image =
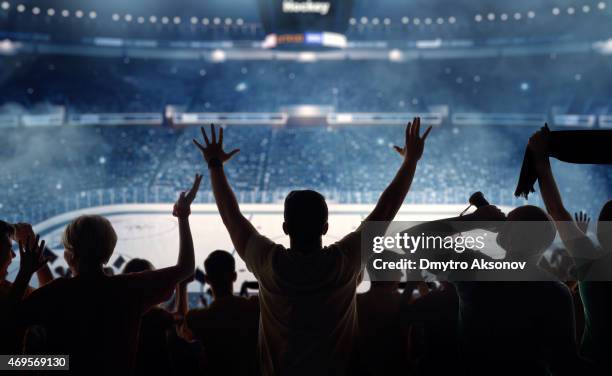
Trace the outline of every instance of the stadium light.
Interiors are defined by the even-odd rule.
[[[606,7],[606,3],[602,1],[603,2],[599,2],[597,6],[599,10],[604,10]]]
[[[219,17],[215,17],[213,20],[213,22],[215,25],[219,25],[221,23],[221,19]]]
[[[10,7],[10,3],[6,1],[4,1],[3,3],[2,1],[1,8],[4,10],[8,10]]]
[[[75,12],[75,16],[78,18],[82,18],[84,14],[82,10],[78,10]]]
[[[155,23],[157,22],[157,17],[154,15],[153,15],[149,17],[149,22],[154,24]]]
[[[50,16],[54,16],[55,14],[55,10],[53,8],[49,8],[47,11],[47,15]]]
[[[97,17],[97,13],[94,11],[90,11],[89,14],[89,18],[92,19],[96,19]]]
[[[409,22],[409,18],[404,16],[401,20],[403,24],[408,24]]]
[[[362,18],[361,16],[360,22],[363,24],[367,24],[368,22],[368,18],[364,16]]]
[[[533,19],[535,16],[535,12],[530,10],[529,12],[528,10],[527,16],[528,18]]]
[[[415,25],[419,25],[421,21],[420,20],[419,18],[415,18],[414,17],[413,22]]]
[[[481,22],[482,20],[482,15],[478,14],[477,13],[474,18],[476,22]]]
[[[70,11],[66,9],[63,9],[61,13],[63,17],[69,17],[70,13]]]
[[[522,14],[518,12],[514,14],[514,19],[517,20],[521,20],[522,16]]]
[[[390,26],[391,22],[390,18],[385,18],[383,21],[384,24],[388,26],[389,24]]]
[[[490,13],[487,15],[487,19],[490,21],[494,21],[496,17],[494,13]]]
[[[236,21],[236,24],[241,26],[242,25],[244,24],[244,20],[242,18],[238,18]]]
[[[17,8],[17,11],[21,13],[25,11],[26,8],[25,5],[21,4],[18,4],[16,10]]]
[[[39,7],[36,7],[32,8],[32,13],[35,15],[39,15],[40,13],[40,9]]]
[[[138,18],[137,16],[137,21],[139,24],[143,24],[145,22],[145,18],[143,16],[139,16]]]
[[[208,18],[203,18],[202,20],[202,24],[205,25],[209,25],[210,22]]]
[[[125,21],[127,22],[131,22],[133,18],[134,17],[130,14],[126,14],[124,17]]]
[[[120,17],[118,13],[117,15],[116,13],[112,15],[112,20],[115,21],[119,21]]]
[[[590,7],[589,5],[585,5],[582,7],[582,11],[585,13],[589,13],[590,11]]]
[[[174,24],[178,24],[177,25],[181,23],[181,18],[179,16],[175,16],[173,19]]]
[[[505,21],[509,20],[508,19],[508,15],[506,13],[502,13],[500,16],[500,20]]]
[[[213,51],[211,55],[211,58],[213,62],[221,62],[225,61],[226,57],[226,55],[224,51],[219,49],[217,49]]]
[[[373,25],[377,25],[379,24],[379,20],[376,16],[375,18],[373,18],[371,22],[372,22]]]
[[[317,61],[317,57],[315,53],[313,52],[301,52],[300,54],[299,52],[298,58],[297,60],[301,62],[315,62]]]
[[[351,25],[355,25],[356,23],[356,19],[352,17],[349,19],[349,24]]]
[[[429,18],[425,18],[424,23],[428,25],[430,25],[432,23],[432,19],[428,17]]]
[[[403,56],[400,50],[396,49],[393,49],[389,51],[389,55],[388,56],[390,61],[394,62],[398,62],[401,61]]]
[[[451,24],[455,24],[456,22],[456,18],[454,16],[450,16],[452,17],[449,17],[449,23]]]
[[[567,8],[567,12],[569,15],[573,15],[575,13],[575,9],[573,7],[569,7]]]
[[[169,18],[165,16],[161,18],[161,22],[164,24],[168,24],[169,22]]]
[[[193,16],[190,19],[191,24],[195,25],[196,24],[197,24],[199,20],[198,19],[197,17]]]
[[[560,14],[560,9],[556,7],[552,9],[552,14],[556,16]]]
[[[442,25],[444,23],[444,19],[442,17],[438,17],[440,18],[437,18],[436,23],[440,25]]]

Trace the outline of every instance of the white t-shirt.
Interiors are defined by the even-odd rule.
[[[321,250],[306,254],[289,250],[258,234],[249,240],[246,251],[246,265],[259,281],[260,317],[260,329],[258,343],[262,374],[266,376],[271,375],[341,375],[346,373],[355,345],[357,334],[356,288],[362,267],[360,249],[361,231],[351,233],[336,243]]]

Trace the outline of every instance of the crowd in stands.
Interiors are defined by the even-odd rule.
[[[162,127],[118,126],[87,127],[15,128],[5,133],[6,145],[0,151],[4,167],[0,172],[0,217],[12,222],[25,221],[37,223],[56,215],[89,207],[128,203],[171,203],[182,187],[189,183],[187,179],[199,157],[188,145],[197,134],[197,128],[173,129]],[[256,203],[280,203],[289,191],[296,188],[312,188],[324,193],[328,201],[345,204],[371,204],[376,201],[378,193],[392,176],[392,167],[399,162],[385,151],[390,145],[399,143],[398,126],[372,126],[279,128],[267,126],[229,126],[228,141],[244,151],[236,156],[238,163],[228,165],[228,171],[241,202]],[[416,176],[409,203],[424,204],[463,204],[472,192],[480,190],[500,205],[515,206],[521,201],[514,198],[512,190],[523,151],[523,140],[535,129],[531,127],[452,126],[444,124],[432,135],[430,156],[422,164],[424,174]],[[593,213],[598,209],[591,198],[604,199],[611,194],[609,182],[612,172],[608,166],[579,166],[563,164],[556,166],[565,195],[571,200],[573,211],[584,210]],[[214,201],[209,183],[204,181],[197,203],[209,203]],[[46,179],[36,179],[42,173]]]
[[[610,57],[596,52],[579,54],[558,54],[496,57],[449,58],[401,62],[381,61],[321,61],[314,64],[291,61],[227,61],[220,63],[211,62],[134,58],[47,56],[34,55],[3,58],[0,62],[3,90],[0,94],[0,104],[35,111],[50,105],[62,105],[70,113],[88,113],[163,112],[166,105],[175,105],[187,112],[277,112],[282,106],[300,104],[331,105],[339,112],[427,112],[433,106],[447,106],[450,112],[570,114],[611,114],[610,87],[597,78],[610,73]],[[376,80],[360,79],[375,75]],[[406,80],[397,77],[411,77]]]
[[[44,241],[26,224],[0,221],[0,354],[69,354],[71,374],[340,375],[608,375],[612,370],[609,354],[612,349],[610,281],[598,278],[610,271],[612,201],[605,203],[597,219],[596,242],[589,239],[589,217],[581,213],[573,217],[566,208],[549,161],[553,149],[551,132],[546,126],[523,141],[536,175],[545,209],[532,205],[521,205],[506,213],[486,202],[470,214],[424,223],[412,230],[451,234],[477,228],[496,232],[496,241],[505,251],[504,260],[529,260],[528,268],[539,278],[522,282],[470,280],[463,273],[433,282],[418,280],[403,282],[399,274],[377,280],[376,271],[362,258],[361,243],[366,223],[387,223],[394,218],[415,183],[436,175],[427,168],[426,159],[436,154],[435,129],[421,130],[419,117],[414,119],[394,147],[398,163],[384,166],[395,170],[364,222],[336,243],[323,248],[321,239],[328,231],[328,208],[324,196],[313,190],[293,190],[285,197],[283,230],[290,240],[289,249],[263,236],[242,213],[231,184],[230,166],[240,164],[246,150],[223,148],[232,144],[231,130],[212,126],[192,141],[201,153],[209,179],[197,174],[190,189],[180,193],[172,212],[179,225],[178,257],[175,265],[157,270],[145,259],[131,259],[120,275],[110,275],[105,267],[114,250],[118,238],[110,222],[102,216],[84,215],[73,220],[63,232],[64,257],[70,268],[70,274],[53,280],[48,272]],[[257,297],[237,297],[231,287],[236,279],[235,259],[227,251],[212,251],[204,263],[206,284],[210,284],[214,301],[206,308],[190,309],[186,299],[186,285],[195,277],[194,247],[188,218],[202,183],[209,186],[237,253],[258,280]],[[566,282],[546,277],[557,266],[541,263],[542,252],[549,247],[558,231],[566,248],[559,257],[568,258],[578,281]],[[6,281],[6,272],[15,255],[15,244],[19,254],[19,271],[14,281]],[[372,281],[369,292],[357,295],[356,288],[367,274]],[[371,153],[382,153],[374,136],[363,146]],[[449,258],[487,257],[471,250],[460,255],[442,254]],[[35,290],[28,285],[35,273],[41,285]],[[321,151],[323,157],[333,158],[333,153]],[[530,227],[513,226],[529,221]],[[287,174],[305,173],[291,170]]]

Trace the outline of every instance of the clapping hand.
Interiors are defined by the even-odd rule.
[[[403,148],[397,145],[393,147],[397,152],[407,160],[416,162],[420,159],[423,153],[425,141],[433,127],[429,126],[421,138],[420,133],[420,117],[415,117],[412,122],[409,122],[406,128],[405,135],[405,145]]]
[[[179,197],[174,206],[173,215],[177,217],[182,218],[189,216],[190,212],[190,206],[195,199],[196,196],[199,189],[202,178],[202,175],[196,173],[195,177],[194,182],[191,188],[188,192],[181,192]]]
[[[205,146],[200,143],[195,139],[193,139],[194,144],[198,147],[207,163],[210,164],[212,160],[218,160],[222,164],[229,160],[241,150],[235,149],[227,153],[223,149],[223,128],[219,128],[219,136],[217,141],[215,125],[211,124],[211,139],[210,141],[204,128],[205,127],[201,127],[201,131],[205,142]]]

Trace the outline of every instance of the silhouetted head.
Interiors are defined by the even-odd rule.
[[[549,216],[541,208],[531,205],[526,205],[517,208],[511,211],[507,215],[507,219],[498,234],[497,239],[497,243],[508,252],[506,256],[527,258],[540,255],[553,243],[556,233],[556,229]]]
[[[64,257],[66,261],[75,274],[84,269],[91,270],[101,270],[102,265],[106,264],[110,258],[114,250],[117,240],[117,236],[111,224],[106,218],[96,215],[83,215],[72,221],[66,228],[63,237],[63,243],[65,248]]]
[[[310,242],[316,239],[320,239],[328,230],[328,210],[327,205],[323,196],[317,192],[310,190],[300,190],[290,192],[285,200],[284,207],[284,218],[283,229],[285,233],[298,242]]]
[[[606,250],[612,250],[612,199],[603,206],[600,212],[598,220],[597,233],[598,240],[601,246]]]
[[[6,278],[8,268],[12,261],[15,256],[12,250],[12,238],[15,232],[15,228],[10,224],[4,221],[0,221],[0,281]]]
[[[137,272],[150,271],[155,270],[155,269],[151,262],[145,259],[138,258],[134,258],[127,262],[123,269],[122,274],[137,273]]]
[[[219,289],[232,289],[233,283],[237,278],[237,275],[235,269],[235,259],[229,252],[222,250],[215,250],[208,256],[204,262],[205,276],[206,282],[212,286],[214,292],[217,293]]]

